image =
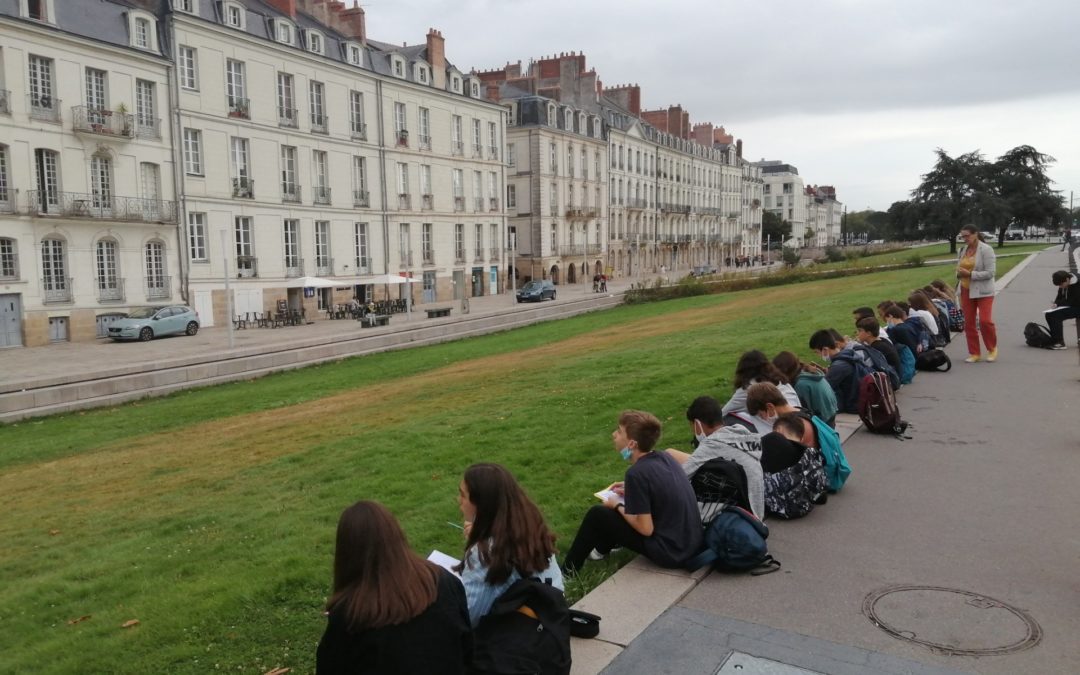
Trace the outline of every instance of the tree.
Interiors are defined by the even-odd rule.
[[[781,218],[779,214],[773,211],[766,210],[762,214],[762,232],[761,236],[763,240],[770,240],[782,243],[790,236],[792,229],[790,222]]]
[[[921,209],[910,201],[905,200],[894,202],[886,213],[886,228],[890,234],[888,238],[896,240],[912,240],[921,238],[923,234],[921,230]]]
[[[989,191],[987,183],[987,163],[977,150],[954,158],[939,147],[935,152],[938,158],[933,168],[922,176],[922,183],[911,192],[912,201],[921,211],[925,218],[925,230],[929,235],[948,238],[952,253],[956,252],[956,236],[963,225],[974,221],[978,215],[989,215],[995,203],[986,195]]]
[[[1025,225],[1057,226],[1067,218],[1062,196],[1051,188],[1052,181],[1046,174],[1049,165],[1056,161],[1053,157],[1040,153],[1031,146],[1021,145],[1005,153],[992,165],[993,175],[993,185],[996,189],[996,195],[1002,202],[1007,215],[1003,222],[995,222],[1000,246],[1004,243],[1005,231],[1010,224]]]

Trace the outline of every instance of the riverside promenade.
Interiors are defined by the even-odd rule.
[[[636,559],[578,603],[604,617],[598,640],[574,640],[574,673],[711,675],[715,673],[828,674],[907,673],[1075,673],[1080,662],[1080,587],[1077,583],[1080,456],[1080,375],[1072,322],[1066,322],[1067,351],[1032,350],[1023,343],[1023,325],[1041,318],[1055,292],[1048,279],[1054,270],[1068,268],[1067,255],[1056,248],[1037,254],[1000,281],[994,312],[1000,343],[999,362],[967,364],[963,335],[956,336],[947,350],[955,366],[948,374],[922,373],[897,396],[902,414],[912,425],[909,441],[871,435],[845,420],[846,451],[854,472],[842,491],[801,521],[770,520],[770,552],[784,564],[778,572],[763,576],[668,572]]]

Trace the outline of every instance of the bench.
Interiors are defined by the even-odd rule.
[[[390,315],[368,314],[365,316],[360,318],[359,320],[364,328],[367,328],[379,326],[388,326]]]
[[[451,307],[441,307],[437,308],[433,308],[425,309],[426,314],[428,319],[435,318],[446,317],[450,316],[451,311]]]

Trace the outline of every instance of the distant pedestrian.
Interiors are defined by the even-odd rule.
[[[1063,234],[1062,247],[1061,251],[1065,251],[1069,244],[1071,239],[1071,229],[1066,229]]]
[[[959,282],[959,292],[965,317],[965,332],[969,354],[965,361],[970,364],[982,360],[980,334],[987,350],[986,361],[995,362],[998,355],[996,328],[992,316],[995,288],[996,258],[992,248],[982,239],[977,228],[970,224],[962,227],[960,233],[966,244],[959,254],[956,275]]]
[[[1054,300],[1051,306],[1052,311],[1047,311],[1045,315],[1053,341],[1052,349],[1066,349],[1063,334],[1063,322],[1071,317],[1080,320],[1080,283],[1077,276],[1064,270],[1060,270],[1053,273],[1052,282],[1058,289]]]

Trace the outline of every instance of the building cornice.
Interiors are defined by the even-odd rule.
[[[166,68],[171,67],[171,60],[162,55],[131,47],[123,46],[83,35],[52,25],[47,25],[37,21],[6,15],[0,15],[0,25],[9,25],[15,28],[25,30],[33,34],[50,37],[63,36],[74,42],[90,43],[108,51],[127,57],[135,56],[143,60]]]

